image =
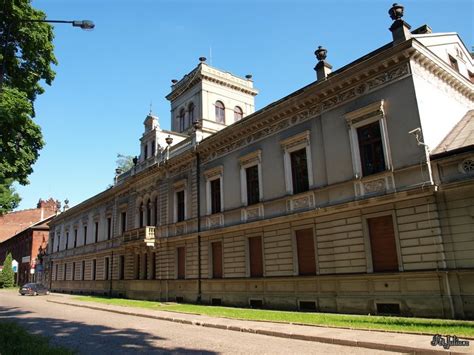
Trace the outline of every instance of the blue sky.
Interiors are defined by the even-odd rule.
[[[256,98],[256,108],[259,109],[315,80],[314,66],[317,62],[313,53],[319,44],[328,49],[328,60],[335,70],[390,41],[391,37],[388,27],[392,24],[387,12],[393,2],[377,0],[346,1],[288,0],[193,1],[189,0],[33,0],[33,6],[46,12],[49,19],[91,19],[97,26],[90,32],[64,25],[55,26],[55,51],[59,64],[56,68],[56,79],[36,101],[36,122],[41,126],[46,144],[36,164],[28,186],[16,186],[22,200],[18,209],[33,208],[40,198],[69,199],[72,206],[104,190],[113,180],[117,152],[136,156],[139,152],[139,139],[143,131],[143,122],[152,102],[154,113],[159,116],[162,128],[170,129],[170,103],[163,97],[170,92],[171,79],[179,79],[197,65],[199,56],[206,56],[211,65],[243,77],[253,73],[254,85],[261,92]],[[405,7],[405,19],[414,29],[425,23],[431,26],[434,32],[458,32],[469,50],[473,45],[474,0],[418,0],[401,2]]]

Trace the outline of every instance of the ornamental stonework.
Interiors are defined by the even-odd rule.
[[[263,128],[255,132],[250,131],[248,136],[221,147],[208,154],[202,153],[202,161],[206,163],[211,161],[236,150],[260,140],[268,136],[284,130],[318,116],[322,113],[341,105],[355,98],[366,94],[392,82],[402,79],[410,74],[410,65],[406,62],[383,73],[369,79],[365,82],[341,92],[322,101],[315,105],[303,109],[296,113],[277,122],[272,123],[275,119],[275,117],[265,120]],[[256,129],[257,123],[251,128]]]

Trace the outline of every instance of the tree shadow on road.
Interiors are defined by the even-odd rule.
[[[13,321],[24,327],[31,333],[41,335],[49,338],[52,345],[57,345],[64,346],[74,351],[81,353],[114,354],[121,354],[141,352],[146,353],[175,354],[203,354],[207,355],[216,354],[215,352],[201,349],[160,347],[159,342],[167,339],[145,332],[130,328],[116,329],[99,325],[92,325],[81,322],[71,321],[53,318],[34,317],[32,312],[26,311],[21,308],[0,306],[0,321]]]

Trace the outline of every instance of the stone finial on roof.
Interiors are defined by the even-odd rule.
[[[314,68],[316,72],[318,81],[321,80],[325,79],[331,72],[332,66],[327,61],[326,63],[327,54],[327,50],[321,46],[318,46],[318,49],[313,53],[315,54],[317,59],[318,59],[318,62]]]

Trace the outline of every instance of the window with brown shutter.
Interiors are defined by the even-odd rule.
[[[178,261],[177,266],[178,270],[177,271],[177,275],[178,279],[185,279],[185,247],[180,247],[178,248],[177,249],[177,257]]]
[[[263,277],[263,264],[262,241],[262,237],[252,237],[248,239],[249,245],[249,253],[250,273],[250,277]]]
[[[213,243],[212,244],[212,269],[213,273],[212,274],[213,278],[222,278],[223,274],[222,267],[223,262],[222,255],[222,243],[220,242],[215,242]]]
[[[367,219],[370,238],[372,257],[373,269],[374,272],[382,272],[397,271],[399,270],[393,222],[392,215],[385,216]]]
[[[296,233],[297,254],[298,260],[298,267],[299,275],[316,275],[316,265],[314,244],[313,231],[312,229],[297,230]]]

